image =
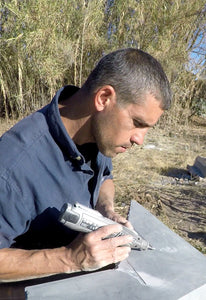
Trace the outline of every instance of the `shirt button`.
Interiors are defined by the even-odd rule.
[[[81,160],[81,156],[77,156],[75,159],[79,161]]]

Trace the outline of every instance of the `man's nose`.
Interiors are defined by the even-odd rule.
[[[142,145],[144,141],[144,138],[148,130],[148,128],[144,128],[142,129],[138,128],[138,130],[137,128],[133,134],[132,133],[131,140],[130,139],[131,143],[134,143],[138,145]]]

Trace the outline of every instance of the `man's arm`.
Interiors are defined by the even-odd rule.
[[[130,251],[130,247],[118,247],[121,245],[125,245],[132,241],[132,236],[122,236],[103,240],[103,238],[115,232],[121,231],[121,225],[117,224],[115,225],[109,225],[87,234],[81,234],[70,244],[68,246],[55,249],[35,250],[28,250],[4,248],[0,250],[0,282],[16,281],[21,280],[48,276],[63,273],[70,273],[82,271],[90,271],[98,269],[110,264],[121,261],[127,258]]]
[[[113,220],[114,221],[119,223],[130,228],[131,229],[133,229],[131,223],[114,211],[114,197],[115,191],[114,184],[112,179],[108,179],[104,181],[100,189],[99,196],[97,203],[95,208],[104,216]]]

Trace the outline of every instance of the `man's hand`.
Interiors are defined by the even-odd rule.
[[[61,273],[70,273],[82,271],[90,271],[98,269],[110,264],[121,261],[127,258],[131,249],[128,246],[118,247],[129,243],[133,240],[131,236],[123,236],[111,238],[103,240],[106,237],[111,234],[122,230],[122,226],[118,224],[113,225],[109,225],[87,234],[81,234],[68,246],[54,249],[32,250],[26,250],[10,248],[0,249],[0,282],[16,281],[48,276]]]
[[[105,212],[104,216],[110,219],[127,227],[128,227],[128,228],[133,230],[133,226],[132,225],[128,220],[117,213],[113,210],[109,210]]]
[[[71,259],[74,267],[74,271],[90,271],[94,270],[99,269],[110,264],[119,262],[127,258],[131,249],[127,246],[119,247],[129,243],[133,240],[131,236],[123,236],[106,239],[103,239],[113,233],[121,232],[122,226],[118,224],[114,225],[108,225],[101,228],[97,230],[87,234],[81,234],[68,246],[69,256],[68,260],[69,264],[68,272],[71,273]]]

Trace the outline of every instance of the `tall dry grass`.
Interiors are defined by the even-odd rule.
[[[201,37],[205,32],[205,0],[180,1],[182,0],[171,1],[163,0],[160,6],[158,0],[127,1],[119,0],[108,1],[104,0],[77,1],[71,0],[33,0],[29,1],[3,0],[0,5],[0,116],[7,119],[25,115],[49,102],[57,89],[66,84],[73,84],[81,86],[85,79],[97,60],[104,54],[118,48],[129,47],[137,47],[154,55],[162,64],[170,80],[174,94],[173,117],[166,121],[175,124],[180,121],[186,121],[197,108],[196,102],[198,98],[205,99],[205,86],[203,82],[197,80],[196,76],[189,71],[188,65],[190,52],[197,49],[196,41],[200,42]],[[198,61],[192,68],[198,73],[201,66]]]

